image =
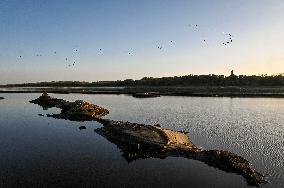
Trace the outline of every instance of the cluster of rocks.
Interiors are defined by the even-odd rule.
[[[94,117],[98,118],[106,115],[110,112],[108,110],[101,107],[81,100],[76,100],[78,101],[66,103],[63,107],[61,112],[62,114],[73,115],[81,115],[93,117]]]
[[[73,102],[66,101],[62,99],[53,98],[48,95],[47,93],[43,93],[40,97],[34,100],[30,101],[32,103],[37,104],[43,107],[43,109],[46,109],[54,107],[62,109],[60,114],[49,114],[46,116],[51,117],[52,117],[60,119],[65,119],[76,120],[80,121],[81,120],[94,120],[95,118],[99,118],[108,114],[109,112],[108,110],[99,106],[80,100]]]
[[[46,109],[54,107],[60,108],[63,108],[64,106],[64,105],[68,102],[62,99],[59,99],[51,97],[45,92],[43,92],[43,94],[38,98],[31,101],[29,102],[32,103],[37,104],[43,107],[44,110],[48,110]]]
[[[160,125],[147,125],[121,121],[117,121],[106,119],[102,119],[101,117],[108,114],[108,110],[93,104],[79,100],[74,102],[70,102],[60,99],[52,98],[45,93],[40,97],[30,102],[44,106],[44,105],[61,108],[62,109],[60,114],[46,115],[49,117],[72,120],[78,121],[93,120],[97,121],[103,125],[103,127],[95,129],[95,131],[117,146],[123,152],[122,156],[129,162],[139,159],[150,158],[165,158],[170,156],[175,157],[182,157],[197,160],[224,171],[236,173],[242,175],[246,180],[249,185],[258,186],[267,183],[267,182],[264,176],[253,169],[249,161],[248,161],[242,157],[230,152],[222,150],[207,150],[201,147],[195,146],[191,141],[186,133],[182,131],[175,131],[167,129],[163,129]],[[81,130],[86,129],[85,125],[78,128]]]

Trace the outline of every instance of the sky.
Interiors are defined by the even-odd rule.
[[[84,81],[140,79],[145,76],[150,77],[178,76],[192,74],[216,74],[229,75],[232,68],[235,74],[276,74],[284,72],[284,0],[157,0],[63,0],[0,0],[0,84],[63,80]],[[232,39],[233,41],[226,45],[222,44]]]

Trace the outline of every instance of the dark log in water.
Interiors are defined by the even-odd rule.
[[[184,132],[180,131],[181,132],[161,128],[160,125],[147,125],[121,121],[116,121],[100,118],[108,113],[108,110],[98,106],[82,101],[70,102],[59,99],[52,98],[47,95],[44,95],[35,100],[31,101],[44,107],[44,105],[58,107],[62,109],[60,114],[56,114],[48,115],[48,117],[78,121],[92,120],[97,121],[104,126],[101,128],[95,129],[95,132],[106,138],[108,140],[116,145],[123,152],[122,156],[129,162],[140,159],[150,158],[160,158],[162,159],[170,156],[177,157],[182,157],[197,160],[205,163],[210,166],[214,167],[227,172],[236,173],[242,175],[246,180],[249,185],[258,186],[267,183],[265,177],[252,168],[251,163],[242,157],[228,151],[220,150],[207,150],[201,147],[195,146]],[[80,130],[86,127],[79,127]]]

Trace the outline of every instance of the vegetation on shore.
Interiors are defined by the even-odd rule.
[[[130,87],[137,87],[141,86],[145,87],[152,86],[225,86],[232,86],[255,87],[275,87],[284,86],[284,73],[276,75],[265,75],[267,74],[259,75],[235,75],[232,71],[230,76],[218,75],[213,74],[205,75],[191,75],[193,74],[183,76],[165,77],[157,78],[149,77],[145,77],[139,80],[128,79],[124,80],[110,81],[98,81],[94,82],[76,81],[63,81],[41,82],[34,83],[12,84],[2,85],[2,87]]]

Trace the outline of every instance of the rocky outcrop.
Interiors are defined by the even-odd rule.
[[[51,97],[45,92],[40,96],[40,97],[29,102],[31,103],[38,104],[38,105],[43,107],[44,110],[48,110],[46,109],[54,107],[60,108],[64,107],[64,105],[68,102],[62,99],[59,99]]]
[[[52,117],[60,119],[65,119],[76,120],[80,121],[81,120],[92,120],[95,118],[99,118],[108,114],[109,112],[108,110],[96,105],[80,100],[73,102],[66,101],[62,99],[58,99],[50,97],[47,93],[43,93],[40,97],[34,100],[30,101],[32,103],[37,104],[41,106],[45,109],[56,107],[61,109],[61,113],[59,114],[50,114],[46,116],[51,117]]]
[[[97,129],[95,131],[116,145],[123,152],[122,156],[129,162],[140,159],[151,158],[165,158],[170,156],[175,157],[182,157],[197,160],[224,171],[242,175],[246,180],[249,185],[258,186],[267,183],[264,176],[253,169],[250,162],[242,157],[228,151],[220,150],[207,150],[201,147],[195,146],[190,140],[188,136],[184,133],[161,128],[157,126],[139,124],[127,122],[107,120],[105,119],[99,119],[97,120],[105,126]]]
[[[76,100],[78,101],[66,103],[62,108],[61,114],[64,116],[64,115],[69,116],[83,116],[95,118],[101,117],[106,115],[110,112],[108,110],[101,107],[81,100]]]
[[[108,140],[116,145],[123,152],[122,156],[129,162],[139,159],[152,158],[165,158],[170,156],[177,157],[182,157],[197,160],[224,171],[240,174],[244,177],[249,185],[258,186],[267,183],[267,182],[264,176],[253,169],[249,161],[248,161],[242,157],[228,151],[220,150],[207,150],[201,147],[195,146],[185,132],[181,131],[175,131],[167,129],[163,129],[160,125],[147,125],[121,121],[116,121],[100,118],[108,113],[108,110],[93,104],[82,101],[69,102],[61,99],[55,99],[50,97],[46,94],[44,94],[36,100],[30,101],[44,107],[45,105],[60,108],[62,109],[60,114],[46,115],[49,117],[79,121],[93,120],[97,121],[103,125],[103,127],[95,129],[95,132],[106,138]],[[78,128],[81,129],[86,129],[85,125]]]

